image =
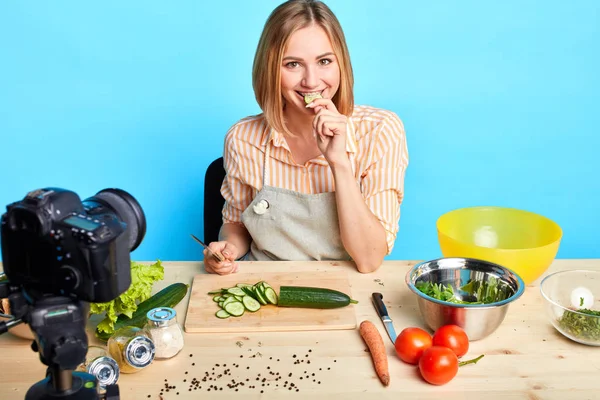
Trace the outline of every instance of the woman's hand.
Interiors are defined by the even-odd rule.
[[[206,249],[204,249],[204,259],[203,261],[205,269],[208,273],[213,273],[221,275],[225,275],[237,272],[239,267],[235,261],[239,256],[239,252],[236,246],[226,241],[220,241],[216,242],[211,242],[208,246],[212,253],[219,253],[224,256],[225,260],[220,262]]]
[[[323,99],[316,99],[307,105],[307,108],[312,108],[316,115],[313,121],[313,130],[317,140],[317,144],[320,150],[330,165],[348,161],[346,150],[346,143],[347,117],[339,113],[331,99]]]

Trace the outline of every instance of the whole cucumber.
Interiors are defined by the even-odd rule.
[[[358,301],[352,299],[346,294],[336,290],[312,287],[290,286],[281,286],[279,295],[278,306],[283,307],[311,308],[322,309],[328,309],[344,307],[349,305],[358,303]]]
[[[114,327],[114,331],[126,326],[134,326],[140,328],[144,326],[147,321],[147,312],[157,307],[174,307],[187,295],[188,285],[181,283],[175,283],[166,287],[138,305],[136,310],[132,315],[132,319],[123,314],[119,315]],[[110,338],[111,334],[101,332],[96,329],[95,334],[101,340],[106,341]]]

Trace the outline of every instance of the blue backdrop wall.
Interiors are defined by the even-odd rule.
[[[436,217],[453,208],[477,205],[496,205],[522,208],[549,216],[565,230],[558,258],[600,257],[599,234],[600,163],[598,159],[600,115],[600,2],[595,0],[412,1],[398,0],[328,0],[345,29],[355,70],[356,102],[394,110],[405,122],[410,156],[399,235],[391,259],[428,259],[440,256],[435,227]],[[251,68],[254,52],[264,22],[279,0],[209,2],[186,0],[168,2],[144,0],[89,2],[67,0],[58,2],[3,2],[0,8],[0,206],[22,198],[31,189],[48,186],[65,187],[87,197],[106,187],[121,187],[139,199],[148,217],[147,237],[132,257],[138,260],[198,260],[202,249],[188,237],[192,231],[202,236],[203,173],[210,162],[221,155],[225,131],[240,118],[259,112],[251,88]]]

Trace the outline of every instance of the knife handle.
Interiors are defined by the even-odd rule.
[[[386,308],[383,302],[383,297],[381,293],[373,293],[372,296],[373,302],[379,316],[382,317],[387,317],[389,316]]]

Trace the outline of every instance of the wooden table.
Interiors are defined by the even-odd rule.
[[[184,351],[171,360],[159,361],[139,373],[121,376],[119,383],[122,399],[159,399],[160,390],[167,384],[175,387],[162,395],[163,399],[232,398],[247,399],[286,396],[297,398],[320,398],[460,399],[597,399],[600,373],[600,349],[575,343],[561,336],[549,323],[543,311],[543,300],[539,291],[539,280],[527,288],[523,296],[510,306],[504,322],[490,337],[471,343],[466,359],[486,354],[478,364],[462,367],[454,380],[443,386],[429,385],[420,378],[416,368],[400,361],[370,301],[371,292],[382,292],[397,332],[408,326],[423,326],[414,295],[410,293],[404,282],[405,274],[414,261],[387,261],[379,270],[371,274],[359,274],[351,263],[327,262],[290,262],[280,263],[244,262],[239,269],[247,272],[299,270],[310,271],[346,268],[352,285],[352,297],[360,301],[355,307],[358,324],[365,319],[373,321],[380,331],[388,351],[391,385],[386,388],[376,379],[370,356],[357,330],[309,332],[270,332],[246,334],[186,334]],[[0,337],[0,400],[22,399],[30,386],[44,377],[45,367],[30,349],[28,341],[6,334]],[[173,282],[191,283],[194,274],[203,272],[201,263],[183,262],[165,262],[165,280],[156,285],[156,291]],[[547,272],[569,269],[600,269],[600,260],[556,260]],[[176,308],[182,325],[188,300],[184,299]],[[201,381],[199,389],[188,390],[194,378]],[[230,389],[233,380],[246,384]],[[96,343],[91,334],[91,344]]]

